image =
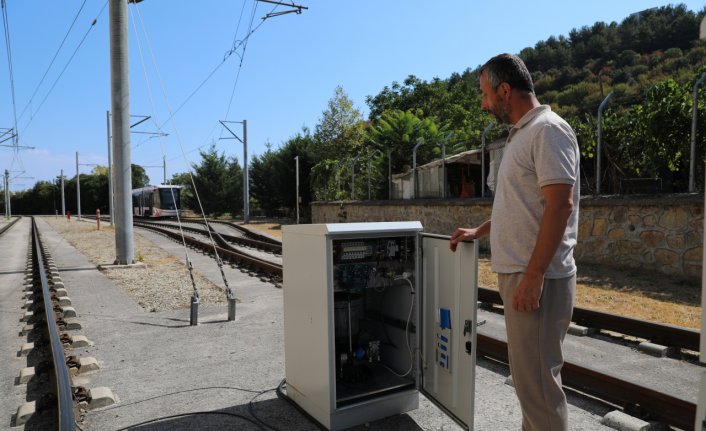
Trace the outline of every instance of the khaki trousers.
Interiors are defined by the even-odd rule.
[[[563,365],[562,343],[568,329],[572,315],[576,284],[576,276],[560,279],[545,279],[539,308],[531,312],[520,312],[512,309],[512,298],[523,276],[523,273],[498,274],[498,279],[500,294],[505,305],[505,318],[507,334],[510,369],[515,390],[521,406],[523,419],[522,431],[568,431],[568,412],[566,398],[562,388],[560,371]]]

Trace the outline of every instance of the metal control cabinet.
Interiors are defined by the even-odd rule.
[[[420,391],[466,429],[473,428],[476,333],[477,274],[477,243],[462,243],[454,254],[449,250],[448,237],[424,234],[420,222],[386,222],[380,223],[323,224],[284,226],[283,233],[284,322],[287,395],[314,418],[330,430],[339,430],[416,409]]]

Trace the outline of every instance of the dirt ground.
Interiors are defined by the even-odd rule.
[[[698,283],[686,282],[663,275],[636,270],[611,268],[595,265],[581,264],[578,268],[576,306],[652,321],[696,329],[700,328],[701,310],[701,287]],[[491,272],[489,256],[482,256],[479,260],[479,286],[497,289],[495,274]],[[281,225],[273,223],[252,223],[247,226],[281,239]]]

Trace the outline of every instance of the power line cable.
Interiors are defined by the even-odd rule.
[[[59,74],[47,93],[35,112],[33,113],[36,115],[48,98],[68,67],[83,44],[91,30],[92,30],[108,4],[108,2],[106,1],[98,14],[91,24],[64,67]],[[34,117],[33,115],[25,126],[24,125],[23,131],[26,131],[32,123]]]
[[[219,268],[224,285],[226,294],[229,304],[235,304],[235,294],[230,287],[223,268],[223,262],[219,255],[217,246],[207,219],[205,213],[194,179],[190,168],[188,171],[193,188],[193,192],[196,199],[208,232],[208,236],[211,242],[215,259]],[[181,137],[175,121],[164,85],[161,77],[147,32],[138,7],[135,8],[146,42],[160,86],[165,104],[171,114],[169,118],[172,119],[172,126],[174,130],[185,161],[186,157],[184,153]],[[192,272],[192,265],[188,255],[188,248],[186,244],[179,215],[179,211],[176,211],[179,226],[186,255],[187,264],[191,278],[194,294],[192,298],[192,304],[198,303],[199,297],[199,293]],[[141,45],[138,37],[138,46],[140,46],[140,56],[146,76],[146,71],[142,54]],[[229,321],[236,317],[229,312]],[[174,200],[174,193],[172,188],[172,197]],[[161,146],[164,158],[164,150]],[[148,89],[150,89],[148,80]]]
[[[76,14],[63,39],[56,51],[50,63],[44,73],[40,81],[37,85],[32,95],[26,105],[22,111],[19,116],[20,121],[31,104],[33,100],[40,88],[48,74],[65,43],[79,16],[85,5],[87,0],[84,0]]]
[[[263,19],[256,27],[249,31],[247,35],[241,40],[236,42],[231,49],[228,50],[224,55],[222,60],[190,94],[176,109],[172,111],[170,117],[166,119],[159,128],[163,128],[165,124],[171,120],[191,99],[220,68],[234,53],[239,57],[240,57],[242,62],[243,57],[236,51],[247,42],[254,32],[258,30],[265,21]]]
[[[178,226],[185,254],[185,259],[189,274],[193,290],[192,303],[199,303],[200,294],[193,275],[193,267],[192,262],[189,256],[189,251],[186,242],[178,207],[175,206]],[[136,23],[134,17],[130,21],[135,32],[139,55],[147,88],[147,92],[153,114],[150,118],[156,124],[155,116],[156,112],[152,91],[145,64],[142,47]],[[146,41],[151,53],[151,48],[145,27],[140,14],[139,7],[135,3],[135,9],[137,16],[140,21]],[[163,157],[165,157],[165,153],[162,141],[162,136],[160,133],[158,140]],[[169,189],[172,197],[172,201],[176,203],[177,201],[174,194],[174,188],[170,187]],[[164,182],[167,183],[166,177]],[[177,137],[179,137],[177,129]],[[167,184],[171,185],[171,181]]]
[[[3,24],[4,28],[4,33],[6,45],[6,52],[8,63],[11,93],[14,121],[14,129],[15,131],[13,139],[13,144],[15,152],[17,152],[18,140],[17,118],[16,101],[13,69],[10,37],[9,22],[7,14],[7,9],[6,0],[1,0]]]
[[[242,69],[245,53],[247,46],[247,40],[243,46],[243,52],[234,83],[225,117],[223,118],[227,119],[230,112],[236,89]],[[256,0],[253,8],[248,29],[248,33],[252,32],[252,28],[256,12],[258,2]],[[238,40],[234,40],[233,46],[236,46]],[[221,138],[222,136],[223,130],[221,130]],[[277,7],[275,6],[272,11]],[[236,37],[237,35],[237,29],[236,31]]]

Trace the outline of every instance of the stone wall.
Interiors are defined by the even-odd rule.
[[[701,279],[703,244],[703,195],[667,195],[658,197],[583,197],[580,204],[580,216],[579,237],[575,255],[578,262],[601,264],[619,268],[637,268],[696,281]],[[449,235],[457,226],[474,226],[489,218],[492,206],[491,199],[457,199],[447,200],[432,199],[422,200],[319,202],[312,203],[312,223],[392,221],[421,220],[426,232]],[[480,242],[481,249],[489,249],[489,242],[485,239]]]

